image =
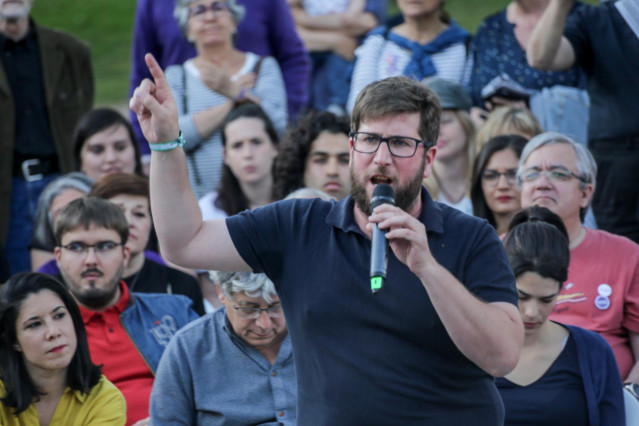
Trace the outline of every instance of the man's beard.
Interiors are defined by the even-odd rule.
[[[92,310],[104,310],[114,298],[119,288],[119,284],[124,270],[124,261],[118,268],[111,280],[106,283],[102,288],[91,287],[87,289],[83,289],[82,283],[76,281],[68,275],[62,267],[60,269],[61,274],[69,290],[78,303]]]
[[[412,206],[420,192],[422,187],[423,175],[426,163],[426,159],[424,156],[423,161],[418,173],[405,185],[396,187],[394,197],[395,201],[395,205],[405,211],[408,211]],[[372,214],[371,202],[366,191],[366,181],[362,183],[354,173],[354,169],[351,164],[350,170],[351,184],[352,184],[351,195],[356,205],[362,212],[368,216]],[[384,174],[384,169],[380,169],[378,174]]]

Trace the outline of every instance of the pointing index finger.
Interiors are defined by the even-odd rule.
[[[156,87],[166,87],[167,83],[166,82],[165,76],[160,66],[154,57],[150,52],[145,55],[145,61],[154,80]]]

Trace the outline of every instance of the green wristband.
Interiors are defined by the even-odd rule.
[[[185,143],[185,139],[183,135],[181,129],[178,137],[176,140],[164,143],[150,143],[149,145],[151,150],[154,151],[163,152],[170,151],[177,148],[182,148]]]

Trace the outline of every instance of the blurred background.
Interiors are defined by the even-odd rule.
[[[136,0],[35,0],[32,13],[40,24],[67,31],[89,42],[92,50],[94,71],[96,80],[96,106],[109,105],[122,105],[128,102],[128,93],[131,39],[136,4]],[[474,33],[483,18],[503,8],[508,4],[508,0],[447,0],[446,9],[461,26]],[[394,0],[388,0],[388,18],[398,12]],[[587,3],[597,3],[591,0]]]

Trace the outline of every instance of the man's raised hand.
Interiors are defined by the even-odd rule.
[[[136,113],[139,122],[143,133],[149,143],[164,143],[177,139],[179,132],[179,128],[177,107],[163,72],[153,55],[146,53],[145,60],[154,81],[145,78],[135,90],[129,104],[131,110]]]

